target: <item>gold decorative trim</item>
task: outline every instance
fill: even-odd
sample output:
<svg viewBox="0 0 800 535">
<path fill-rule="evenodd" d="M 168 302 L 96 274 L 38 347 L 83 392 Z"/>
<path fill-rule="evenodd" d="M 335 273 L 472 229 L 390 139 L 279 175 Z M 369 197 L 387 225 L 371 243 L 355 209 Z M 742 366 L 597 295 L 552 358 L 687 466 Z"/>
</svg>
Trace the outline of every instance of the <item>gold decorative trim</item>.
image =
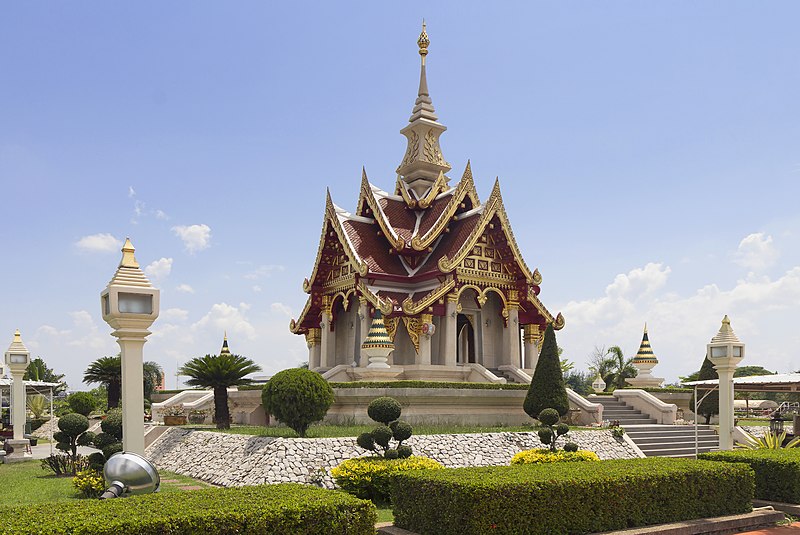
<svg viewBox="0 0 800 535">
<path fill-rule="evenodd" d="M 414 236 L 411 241 L 412 248 L 418 251 L 423 251 L 431 245 L 451 221 L 456 212 L 460 206 L 464 198 L 468 196 L 472 202 L 474 208 L 480 204 L 472 175 L 470 162 L 468 161 L 467 166 L 461 180 L 452 195 L 448 204 L 445 209 L 431 229 L 423 236 Z"/>
<path fill-rule="evenodd" d="M 306 302 L 302 311 L 301 312 L 297 321 L 295 319 L 291 319 L 289 326 L 290 331 L 294 334 L 301 334 L 302 332 L 300 326 L 304 320 L 310 309 L 313 297 L 309 297 Z"/>
<path fill-rule="evenodd" d="M 372 306 L 381 311 L 384 316 L 391 314 L 394 311 L 393 306 L 391 301 L 387 301 L 380 298 L 377 295 L 370 291 L 365 282 L 363 280 L 358 283 L 357 289 L 359 292 Z"/>
<path fill-rule="evenodd" d="M 398 322 L 398 317 L 384 317 L 383 318 L 386 329 L 389 336 L 394 343 Z"/>
<path fill-rule="evenodd" d="M 416 315 L 423 311 L 433 304 L 455 287 L 455 282 L 451 274 L 442 285 L 432 290 L 427 294 L 414 303 L 410 296 L 402 302 L 402 309 L 405 314 L 410 315 Z"/>
<path fill-rule="evenodd" d="M 307 346 L 310 349 L 321 343 L 321 329 L 317 328 L 311 328 L 305 335 Z"/>
<path fill-rule="evenodd" d="M 393 249 L 399 252 L 405 248 L 406 244 L 402 237 L 393 237 L 394 229 L 386 219 L 385 215 L 379 204 L 371 188 L 365 171 L 362 171 L 362 178 L 360 196 L 365 199 L 373 214 L 374 218 L 378 223 L 381 230 Z"/>
<path fill-rule="evenodd" d="M 419 207 L 424 209 L 428 208 L 437 196 L 447 188 L 447 180 L 443 172 L 441 170 L 436 180 L 430 189 L 427 195 L 418 201 Z"/>
<path fill-rule="evenodd" d="M 527 295 L 527 301 L 531 302 L 537 310 L 545 319 L 547 323 L 553 323 L 555 331 L 563 328 L 565 324 L 565 320 L 562 314 L 560 313 L 554 318 L 550 312 L 543 305 L 534 292 L 532 288 L 529 288 Z"/>
<path fill-rule="evenodd" d="M 528 283 L 532 283 L 533 275 L 522 257 L 512 231 L 503 203 L 498 180 L 496 180 L 491 193 L 485 205 L 479 221 L 470 236 L 451 259 L 446 255 L 439 259 L 438 266 L 443 273 L 447 273 L 453 270 L 471 253 L 474 246 L 479 241 L 492 218 L 497 215 L 502 224 L 502 228 L 513 256 Z"/>
<path fill-rule="evenodd" d="M 415 352 L 419 354 L 419 341 L 422 322 L 418 319 L 420 318 L 403 316 L 402 319 L 405 326 L 415 348 Z"/>
<path fill-rule="evenodd" d="M 532 283 L 535 285 L 540 285 L 542 282 L 542 277 L 537 267 L 533 272 L 532 277 Z"/>
</svg>

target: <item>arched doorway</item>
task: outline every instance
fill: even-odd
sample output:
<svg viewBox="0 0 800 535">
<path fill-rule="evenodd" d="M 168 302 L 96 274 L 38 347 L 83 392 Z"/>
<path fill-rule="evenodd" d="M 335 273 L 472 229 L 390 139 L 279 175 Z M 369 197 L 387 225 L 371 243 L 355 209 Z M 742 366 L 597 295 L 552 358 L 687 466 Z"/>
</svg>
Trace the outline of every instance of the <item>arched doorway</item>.
<svg viewBox="0 0 800 535">
<path fill-rule="evenodd" d="M 457 344 L 457 364 L 476 363 L 475 350 L 475 331 L 473 325 L 474 317 L 464 314 L 457 314 L 457 326 L 456 330 Z"/>
</svg>

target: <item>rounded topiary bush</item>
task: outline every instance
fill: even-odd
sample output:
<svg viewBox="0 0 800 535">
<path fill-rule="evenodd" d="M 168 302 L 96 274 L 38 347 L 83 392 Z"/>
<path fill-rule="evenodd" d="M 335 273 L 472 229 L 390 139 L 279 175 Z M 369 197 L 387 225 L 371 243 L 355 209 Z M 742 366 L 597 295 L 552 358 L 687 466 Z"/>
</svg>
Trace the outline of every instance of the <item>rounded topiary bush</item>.
<svg viewBox="0 0 800 535">
<path fill-rule="evenodd" d="M 71 394 L 67 398 L 67 402 L 70 408 L 73 412 L 87 417 L 96 407 L 96 401 L 94 397 L 87 392 L 76 392 Z"/>
<path fill-rule="evenodd" d="M 60 418 L 57 424 L 60 430 L 68 435 L 76 438 L 83 433 L 89 428 L 89 422 L 86 416 L 76 413 L 71 413 Z"/>
<path fill-rule="evenodd" d="M 388 448 L 389 442 L 393 437 L 393 434 L 390 428 L 386 426 L 377 426 L 372 432 L 372 437 L 377 444 L 384 448 Z"/>
<path fill-rule="evenodd" d="M 402 408 L 399 402 L 393 398 L 389 397 L 378 397 L 370 402 L 367 411 L 369 417 L 373 420 L 387 425 L 395 421 L 401 416 Z"/>
<path fill-rule="evenodd" d="M 563 450 L 554 452 L 548 449 L 534 449 L 522 451 L 516 454 L 511 460 L 511 465 L 522 464 L 540 464 L 562 462 L 600 461 L 599 457 L 593 452 L 587 450 L 569 451 Z"/>
<path fill-rule="evenodd" d="M 563 448 L 565 452 L 576 452 L 579 450 L 579 446 L 575 443 L 571 442 L 565 443 L 564 448 Z"/>
<path fill-rule="evenodd" d="M 552 426 L 556 424 L 560 420 L 560 416 L 557 410 L 551 408 L 547 408 L 542 410 L 539 414 L 537 419 L 544 425 L 548 426 Z"/>
<path fill-rule="evenodd" d="M 299 436 L 304 437 L 309 426 L 313 423 L 323 419 L 334 400 L 333 388 L 317 373 L 306 369 L 296 368 L 281 371 L 274 375 L 264 386 L 262 392 L 262 403 L 266 411 L 295 431 Z"/>
<path fill-rule="evenodd" d="M 395 421 L 390 427 L 393 433 L 393 438 L 399 442 L 404 441 L 408 439 L 412 436 L 412 426 L 404 421 Z"/>
<path fill-rule="evenodd" d="M 403 459 L 411 456 L 413 452 L 411 447 L 407 445 L 404 444 L 397 447 L 397 451 L 399 458 Z"/>
<path fill-rule="evenodd" d="M 101 423 L 101 427 L 102 431 L 122 441 L 122 431 L 123 427 L 122 420 L 122 411 L 119 409 L 113 409 L 108 412 L 106 418 Z"/>
<path fill-rule="evenodd" d="M 360 434 L 357 438 L 357 443 L 359 447 L 372 451 L 375 449 L 375 441 L 371 433 L 364 432 Z"/>
</svg>

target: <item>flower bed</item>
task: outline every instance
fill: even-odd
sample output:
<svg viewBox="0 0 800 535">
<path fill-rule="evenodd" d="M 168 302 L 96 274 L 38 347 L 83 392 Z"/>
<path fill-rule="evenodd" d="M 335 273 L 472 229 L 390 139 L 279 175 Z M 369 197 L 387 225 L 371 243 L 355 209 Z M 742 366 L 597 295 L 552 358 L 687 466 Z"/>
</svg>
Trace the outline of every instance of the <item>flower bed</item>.
<svg viewBox="0 0 800 535">
<path fill-rule="evenodd" d="M 592 533 L 699 518 L 750 512 L 754 485 L 753 471 L 745 465 L 661 458 L 436 470 L 401 473 L 393 477 L 390 487 L 396 525 L 421 534 L 525 534 Z"/>
<path fill-rule="evenodd" d="M 344 533 L 356 535 L 374 535 L 375 509 L 370 502 L 357 499 L 343 492 L 326 490 L 294 484 L 282 484 L 251 487 L 199 490 L 189 492 L 156 494 L 104 501 L 97 500 L 10 507 L 3 509 L 2 533 L 10 535 L 36 533 L 46 534 L 69 533 L 88 535 L 112 535 L 122 533 L 134 533 L 142 535 L 159 535 L 166 533 L 208 535 L 228 533 L 253 534 L 317 534 Z"/>
</svg>

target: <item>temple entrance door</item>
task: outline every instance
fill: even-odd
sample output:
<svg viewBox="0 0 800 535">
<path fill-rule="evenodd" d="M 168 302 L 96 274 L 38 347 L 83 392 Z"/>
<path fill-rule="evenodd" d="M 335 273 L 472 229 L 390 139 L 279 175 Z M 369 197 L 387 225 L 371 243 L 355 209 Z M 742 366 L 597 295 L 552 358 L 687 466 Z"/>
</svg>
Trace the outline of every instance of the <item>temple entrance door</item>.
<svg viewBox="0 0 800 535">
<path fill-rule="evenodd" d="M 475 363 L 475 332 L 471 320 L 475 317 L 462 314 L 458 314 L 457 319 L 457 326 L 456 330 L 457 334 L 457 364 Z"/>
</svg>

